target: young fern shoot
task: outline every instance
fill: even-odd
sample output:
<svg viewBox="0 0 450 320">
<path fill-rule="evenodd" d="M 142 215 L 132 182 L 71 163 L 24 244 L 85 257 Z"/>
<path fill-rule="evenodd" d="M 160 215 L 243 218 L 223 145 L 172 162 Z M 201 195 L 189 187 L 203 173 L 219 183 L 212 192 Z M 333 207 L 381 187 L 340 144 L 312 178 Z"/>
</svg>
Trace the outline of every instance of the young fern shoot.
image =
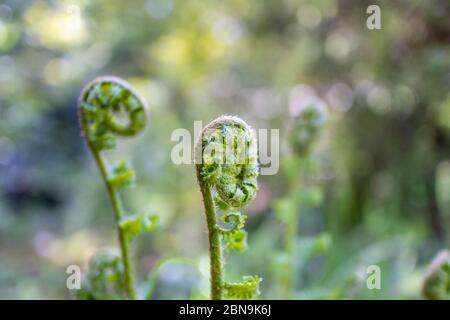
<svg viewBox="0 0 450 320">
<path fill-rule="evenodd" d="M 324 123 L 325 117 L 324 111 L 320 110 L 316 107 L 312 105 L 303 109 L 294 120 L 289 139 L 290 154 L 284 159 L 285 174 L 287 178 L 288 185 L 287 195 L 275 202 L 275 213 L 285 226 L 284 251 L 278 260 L 283 262 L 283 268 L 280 281 L 283 288 L 283 295 L 285 299 L 290 299 L 293 293 L 296 281 L 296 275 L 298 232 L 298 221 L 300 217 L 300 207 L 307 202 L 312 205 L 318 204 L 321 200 L 321 194 L 319 189 L 307 189 L 302 186 L 301 178 L 307 166 L 305 165 L 310 161 L 310 151 L 316 140 Z M 318 238 L 318 242 L 326 241 L 326 239 Z"/>
<path fill-rule="evenodd" d="M 259 171 L 257 152 L 256 137 L 248 124 L 238 117 L 224 115 L 213 121 L 203 129 L 197 142 L 195 150 L 196 172 L 203 199 L 208 230 L 210 262 L 211 299 L 220 300 L 226 297 L 242 299 L 250 299 L 259 294 L 259 284 L 261 280 L 258 276 L 245 276 L 242 283 L 229 283 L 224 281 L 224 271 L 223 250 L 233 250 L 240 252 L 246 249 L 246 242 L 247 234 L 243 229 L 246 217 L 240 213 L 239 209 L 246 205 L 255 197 L 257 190 L 257 178 Z M 222 220 L 228 227 L 221 226 L 218 222 L 216 209 L 223 211 Z"/>
<path fill-rule="evenodd" d="M 99 169 L 110 199 L 117 226 L 121 255 L 117 256 L 110 253 L 104 253 L 94 258 L 90 265 L 90 269 L 85 279 L 87 289 L 83 291 L 83 296 L 93 299 L 100 299 L 111 296 L 105 294 L 100 288 L 106 288 L 98 283 L 102 274 L 108 273 L 112 275 L 109 279 L 114 279 L 116 286 L 116 297 L 124 297 L 130 299 L 137 299 L 132 264 L 130 257 L 129 248 L 130 241 L 141 232 L 150 231 L 156 229 L 157 217 L 149 213 L 145 213 L 133 215 L 126 215 L 119 192 L 122 187 L 133 185 L 135 176 L 134 172 L 124 161 L 120 161 L 117 165 L 110 167 L 103 156 L 102 151 L 115 148 L 116 137 L 133 137 L 142 131 L 146 125 L 145 102 L 129 83 L 117 77 L 110 76 L 98 78 L 88 84 L 81 93 L 78 104 L 81 129 L 85 139 Z M 117 116 L 126 114 L 129 120 L 125 123 Z"/>
</svg>

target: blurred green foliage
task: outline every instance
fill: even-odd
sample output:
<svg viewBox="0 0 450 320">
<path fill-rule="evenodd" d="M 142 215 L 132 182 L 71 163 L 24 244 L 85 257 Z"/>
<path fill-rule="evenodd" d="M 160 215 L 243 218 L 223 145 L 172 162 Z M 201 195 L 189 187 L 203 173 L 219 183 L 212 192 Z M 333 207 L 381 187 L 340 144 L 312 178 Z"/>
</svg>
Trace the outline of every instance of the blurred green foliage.
<svg viewBox="0 0 450 320">
<path fill-rule="evenodd" d="M 118 161 L 125 153 L 139 174 L 133 191 L 122 191 L 131 212 L 154 208 L 162 226 L 157 232 L 138 238 L 134 247 L 141 283 L 152 269 L 159 272 L 151 278 L 153 299 L 204 298 L 209 290 L 206 229 L 193 166 L 171 163 L 171 132 L 178 127 L 193 130 L 193 120 L 202 120 L 204 124 L 221 114 L 237 114 L 255 128 L 280 128 L 282 159 L 285 154 L 290 119 L 308 103 L 328 108 L 329 119 L 312 152 L 317 166 L 307 182 L 323 190 L 322 205 L 302 207 L 298 227 L 302 238 L 327 233 L 332 240 L 326 254 L 306 256 L 307 244 L 297 246 L 301 271 L 296 286 L 296 298 L 399 299 L 420 297 L 422 278 L 427 264 L 439 248 L 449 245 L 450 205 L 450 72 L 450 10 L 448 1 L 375 1 L 381 6 L 382 30 L 366 29 L 366 9 L 373 1 L 327 0 L 232 0 L 228 1 L 168 0 L 105 1 L 69 0 L 56 1 L 5 0 L 0 3 L 0 298 L 71 298 L 66 286 L 66 267 L 71 264 L 85 265 L 97 248 L 117 246 L 113 217 L 101 180 L 80 134 L 76 110 L 77 97 L 85 83 L 99 75 L 114 74 L 124 78 L 140 90 L 149 105 L 149 125 L 142 135 L 127 142 L 118 141 L 118 148 L 107 155 Z M 261 274 L 261 298 L 280 299 L 274 267 L 281 264 L 273 253 L 281 251 L 284 227 L 273 213 L 274 200 L 285 196 L 288 188 L 283 174 L 260 176 L 258 198 L 246 208 L 249 251 L 228 257 L 227 279 L 237 281 L 240 274 Z M 366 268 L 375 263 L 382 269 L 382 290 L 366 289 Z M 175 260 L 159 265 L 156 260 L 180 255 L 190 263 Z"/>
</svg>

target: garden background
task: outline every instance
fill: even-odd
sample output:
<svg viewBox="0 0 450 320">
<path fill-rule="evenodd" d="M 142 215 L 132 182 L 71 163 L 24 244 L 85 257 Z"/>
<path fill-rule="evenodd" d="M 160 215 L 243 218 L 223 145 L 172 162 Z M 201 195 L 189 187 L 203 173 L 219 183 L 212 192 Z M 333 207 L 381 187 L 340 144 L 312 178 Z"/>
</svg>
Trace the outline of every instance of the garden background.
<svg viewBox="0 0 450 320">
<path fill-rule="evenodd" d="M 69 299 L 72 295 L 66 287 L 66 267 L 74 263 L 83 267 L 97 248 L 117 246 L 116 229 L 104 185 L 80 134 L 77 112 L 77 98 L 84 85 L 96 76 L 112 74 L 126 79 L 140 91 L 149 105 L 149 121 L 144 133 L 130 140 L 120 139 L 118 149 L 108 154 L 109 159 L 128 159 L 138 175 L 135 188 L 123 192 L 127 206 L 132 212 L 152 211 L 160 217 L 161 228 L 140 238 L 133 247 L 136 271 L 143 287 L 147 276 L 163 258 L 179 257 L 163 265 L 154 279 L 154 299 L 202 298 L 209 292 L 206 227 L 193 165 L 175 165 L 171 160 L 171 132 L 179 127 L 193 130 L 193 122 L 200 119 L 205 124 L 222 114 L 239 115 L 255 128 L 280 128 L 282 160 L 285 153 L 289 122 L 295 112 L 310 102 L 328 109 L 327 122 L 311 154 L 315 167 L 304 181 L 304 190 L 314 190 L 322 201 L 313 205 L 306 202 L 300 207 L 297 280 L 292 298 L 349 299 L 420 299 L 421 281 L 427 265 L 439 249 L 448 246 L 450 221 L 450 25 L 448 1 L 376 1 L 381 9 L 382 30 L 368 30 L 366 9 L 373 1 L 219 0 L 53 1 L 1 0 L 0 5 L 0 299 Z M 237 281 L 242 273 L 262 275 L 261 298 L 278 299 L 283 297 L 280 278 L 283 274 L 281 250 L 285 228 L 274 213 L 274 202 L 285 195 L 288 174 L 283 166 L 277 175 L 260 176 L 258 197 L 242 211 L 248 215 L 249 249 L 242 254 L 228 254 L 227 279 Z M 382 289 L 369 291 L 366 286 L 366 267 L 376 263 L 382 270 Z"/>
</svg>

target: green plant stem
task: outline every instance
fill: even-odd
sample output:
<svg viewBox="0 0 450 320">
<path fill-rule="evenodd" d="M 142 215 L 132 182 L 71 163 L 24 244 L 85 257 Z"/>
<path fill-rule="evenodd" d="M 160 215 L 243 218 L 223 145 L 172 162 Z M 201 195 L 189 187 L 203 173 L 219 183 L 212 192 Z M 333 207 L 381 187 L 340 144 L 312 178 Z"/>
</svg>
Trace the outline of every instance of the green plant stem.
<svg viewBox="0 0 450 320">
<path fill-rule="evenodd" d="M 211 297 L 212 300 L 219 300 L 223 299 L 223 272 L 222 249 L 220 241 L 220 235 L 219 230 L 217 227 L 217 219 L 213 200 L 209 186 L 205 183 L 203 181 L 200 174 L 201 167 L 197 165 L 197 175 L 201 191 L 202 194 L 207 223 L 209 242 L 210 265 Z"/>
<path fill-rule="evenodd" d="M 118 230 L 119 240 L 124 268 L 125 279 L 125 284 L 128 295 L 130 299 L 136 299 L 136 293 L 135 289 L 133 272 L 133 268 L 130 257 L 129 251 L 129 247 L 127 239 L 125 234 L 119 225 L 121 220 L 124 215 L 124 211 L 122 203 L 119 195 L 117 191 L 109 182 L 107 168 L 106 164 L 103 158 L 98 151 L 95 150 L 93 146 L 89 144 L 89 146 L 93 154 L 95 160 L 100 170 L 101 174 L 106 186 L 108 194 L 110 198 Z"/>
<path fill-rule="evenodd" d="M 296 254 L 295 250 L 296 244 L 295 246 L 298 230 L 298 223 L 297 219 L 295 219 L 286 226 L 285 247 L 288 261 L 287 270 L 286 283 L 285 287 L 286 293 L 286 299 L 289 299 L 294 291 L 296 279 L 295 274 L 295 262 Z"/>
<path fill-rule="evenodd" d="M 285 292 L 285 298 L 290 299 L 295 289 L 296 278 L 296 274 L 295 270 L 297 254 L 296 251 L 296 242 L 298 236 L 301 202 L 296 200 L 294 208 L 294 212 L 291 213 L 292 221 L 286 225 L 285 244 L 285 251 L 287 255 L 288 263 L 286 275 Z M 292 199 L 298 199 L 298 193 L 300 192 L 301 180 L 301 175 L 300 160 L 297 166 L 296 165 L 297 170 L 292 176 L 289 186 L 289 197 Z"/>
</svg>

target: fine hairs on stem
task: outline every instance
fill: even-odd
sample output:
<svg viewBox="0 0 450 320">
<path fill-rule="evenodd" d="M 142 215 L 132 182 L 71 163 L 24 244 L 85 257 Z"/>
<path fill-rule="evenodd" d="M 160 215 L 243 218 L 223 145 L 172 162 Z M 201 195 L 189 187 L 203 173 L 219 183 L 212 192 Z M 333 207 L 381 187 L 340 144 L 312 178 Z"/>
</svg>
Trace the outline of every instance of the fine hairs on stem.
<svg viewBox="0 0 450 320">
<path fill-rule="evenodd" d="M 211 299 L 218 300 L 228 297 L 242 299 L 250 299 L 259 293 L 259 284 L 261 280 L 258 276 L 245 276 L 241 283 L 229 283 L 224 281 L 224 262 L 223 251 L 233 250 L 240 252 L 246 249 L 246 240 L 247 234 L 243 229 L 245 222 L 246 216 L 237 211 L 251 201 L 256 195 L 257 189 L 258 163 L 256 137 L 248 124 L 238 117 L 224 115 L 214 120 L 202 130 L 195 149 L 196 173 L 203 199 L 209 239 Z M 223 211 L 222 220 L 227 226 L 221 226 L 218 222 L 216 209 Z"/>
<path fill-rule="evenodd" d="M 81 93 L 78 104 L 81 130 L 96 163 L 107 190 L 114 214 L 117 227 L 121 256 L 108 252 L 97 254 L 91 261 L 89 271 L 83 279 L 84 285 L 79 296 L 88 299 L 101 299 L 120 298 L 137 299 L 134 281 L 134 276 L 129 247 L 131 240 L 140 233 L 155 230 L 157 223 L 156 216 L 146 213 L 131 215 L 126 215 L 119 191 L 122 187 L 134 185 L 135 172 L 123 161 L 114 166 L 110 167 L 102 154 L 102 151 L 116 148 L 116 137 L 132 137 L 140 133 L 146 126 L 145 102 L 129 83 L 117 77 L 109 76 L 107 77 L 99 77 L 88 84 Z M 125 124 L 120 117 L 125 115 L 129 118 Z"/>
</svg>

